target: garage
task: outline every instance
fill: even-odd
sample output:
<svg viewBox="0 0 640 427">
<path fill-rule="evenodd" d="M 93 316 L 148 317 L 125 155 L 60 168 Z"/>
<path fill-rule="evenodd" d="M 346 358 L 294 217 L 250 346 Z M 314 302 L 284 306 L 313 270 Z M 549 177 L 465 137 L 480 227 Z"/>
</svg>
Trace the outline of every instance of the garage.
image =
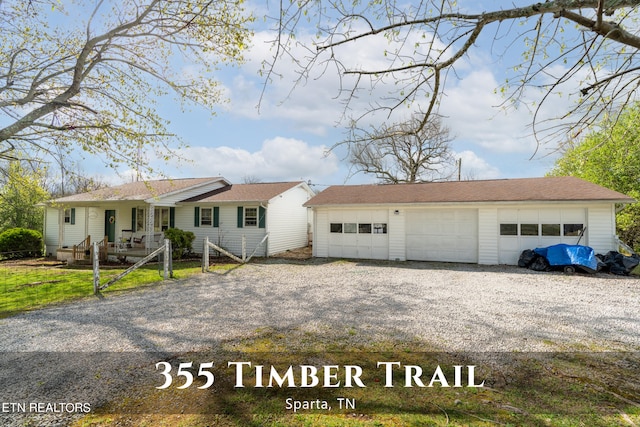
<svg viewBox="0 0 640 427">
<path fill-rule="evenodd" d="M 453 262 L 488 264 L 516 264 L 521 250 L 553 245 L 559 243 L 580 244 L 592 247 L 598 254 L 618 249 L 618 239 L 616 235 L 616 212 L 635 200 L 625 195 L 574 177 L 544 177 L 515 179 L 375 185 L 345 185 L 331 186 L 315 196 L 304 205 L 314 211 L 314 236 L 313 255 L 317 257 Z"/>
<path fill-rule="evenodd" d="M 420 210 L 408 210 L 406 216 L 406 241 L 407 249 L 406 256 L 407 260 L 426 261 L 461 262 L 476 263 L 478 259 L 478 217 L 476 209 L 422 209 Z"/>
</svg>

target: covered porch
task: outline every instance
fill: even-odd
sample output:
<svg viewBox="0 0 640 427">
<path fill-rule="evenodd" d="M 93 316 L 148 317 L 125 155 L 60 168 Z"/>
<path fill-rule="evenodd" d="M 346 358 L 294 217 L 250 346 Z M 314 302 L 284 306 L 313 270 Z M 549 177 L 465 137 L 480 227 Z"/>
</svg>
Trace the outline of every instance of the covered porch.
<svg viewBox="0 0 640 427">
<path fill-rule="evenodd" d="M 141 254 L 147 254 L 162 245 L 164 238 L 164 231 L 172 225 L 175 208 L 142 203 L 106 203 L 90 206 L 71 206 L 52 208 L 47 208 L 45 229 L 47 253 L 58 259 L 72 262 L 88 258 L 94 241 L 100 242 L 102 260 L 108 255 L 116 255 L 122 252 Z"/>
</svg>

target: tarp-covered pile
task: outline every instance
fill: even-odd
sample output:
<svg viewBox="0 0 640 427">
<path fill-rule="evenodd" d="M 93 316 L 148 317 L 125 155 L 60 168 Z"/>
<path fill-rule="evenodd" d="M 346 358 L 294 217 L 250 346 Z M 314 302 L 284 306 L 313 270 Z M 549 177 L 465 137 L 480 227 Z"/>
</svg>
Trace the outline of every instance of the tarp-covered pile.
<svg viewBox="0 0 640 427">
<path fill-rule="evenodd" d="M 537 248 L 533 250 L 526 250 L 522 252 L 518 264 L 521 267 L 537 271 L 549 271 L 557 267 L 576 267 L 581 270 L 590 273 L 594 273 L 598 271 L 608 272 L 619 275 L 629 275 L 640 263 L 640 258 L 636 255 L 630 256 L 626 256 L 617 252 L 609 252 L 605 255 L 596 255 L 591 247 L 578 245 L 559 244 L 543 248 Z"/>
<path fill-rule="evenodd" d="M 604 255 L 597 255 L 600 265 L 600 270 L 610 272 L 611 274 L 622 275 L 629 275 L 640 263 L 640 258 L 636 255 L 630 256 L 626 256 L 618 252 L 611 251 Z"/>
</svg>

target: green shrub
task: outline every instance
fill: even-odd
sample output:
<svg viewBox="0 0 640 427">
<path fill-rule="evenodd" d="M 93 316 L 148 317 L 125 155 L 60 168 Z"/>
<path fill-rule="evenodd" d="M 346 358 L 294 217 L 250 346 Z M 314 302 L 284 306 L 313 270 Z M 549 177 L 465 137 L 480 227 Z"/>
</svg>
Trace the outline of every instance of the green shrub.
<svg viewBox="0 0 640 427">
<path fill-rule="evenodd" d="M 39 231 L 22 228 L 13 228 L 0 233 L 0 256 L 7 258 L 20 258 L 41 256 L 43 245 L 42 235 Z"/>
<path fill-rule="evenodd" d="M 195 238 L 195 234 L 190 231 L 184 231 L 180 229 L 171 228 L 164 231 L 165 238 L 170 240 L 172 245 L 172 252 L 173 258 L 177 259 L 181 259 L 184 255 L 188 255 L 193 251 L 192 245 Z"/>
</svg>

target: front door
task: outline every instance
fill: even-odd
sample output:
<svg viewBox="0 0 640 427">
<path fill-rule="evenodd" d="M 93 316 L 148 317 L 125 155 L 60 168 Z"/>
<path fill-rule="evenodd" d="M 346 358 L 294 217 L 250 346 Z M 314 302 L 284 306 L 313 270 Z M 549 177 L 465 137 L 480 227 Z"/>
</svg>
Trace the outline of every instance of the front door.
<svg viewBox="0 0 640 427">
<path fill-rule="evenodd" d="M 107 236 L 109 242 L 115 242 L 116 226 L 116 220 L 115 222 L 116 214 L 116 210 L 105 210 L 105 236 Z"/>
</svg>

